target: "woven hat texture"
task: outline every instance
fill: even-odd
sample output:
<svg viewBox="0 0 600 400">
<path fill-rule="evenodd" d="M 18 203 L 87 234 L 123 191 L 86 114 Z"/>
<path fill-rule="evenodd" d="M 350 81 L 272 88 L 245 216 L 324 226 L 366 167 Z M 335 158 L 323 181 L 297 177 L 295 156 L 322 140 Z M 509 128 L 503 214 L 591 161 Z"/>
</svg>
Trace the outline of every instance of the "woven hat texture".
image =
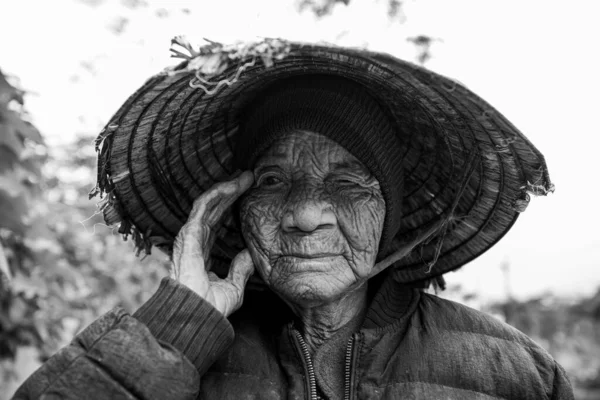
<svg viewBox="0 0 600 400">
<path fill-rule="evenodd" d="M 402 191 L 402 214 L 397 232 L 380 258 L 392 256 L 403 244 L 435 226 L 435 232 L 407 256 L 394 263 L 396 278 L 408 282 L 432 278 L 460 267 L 485 252 L 503 237 L 529 202 L 529 194 L 544 195 L 553 190 L 543 156 L 520 131 L 495 109 L 460 83 L 386 54 L 324 45 L 294 43 L 276 39 L 227 46 L 212 42 L 195 50 L 183 39 L 175 38 L 176 54 L 185 60 L 151 78 L 124 103 L 97 138 L 98 162 L 98 184 L 91 194 L 104 196 L 100 203 L 107 225 L 120 224 L 119 230 L 125 237 L 132 235 L 139 250 L 149 252 L 153 245 L 168 252 L 179 230 L 186 221 L 195 198 L 216 183 L 228 179 L 235 171 L 234 151 L 241 136 L 240 117 L 251 102 L 265 90 L 281 80 L 301 75 L 329 75 L 346 79 L 362 86 L 381 106 L 392 126 L 400 147 L 404 181 Z M 245 247 L 233 211 L 223 218 L 212 255 L 215 265 L 228 265 L 232 257 Z"/>
</svg>

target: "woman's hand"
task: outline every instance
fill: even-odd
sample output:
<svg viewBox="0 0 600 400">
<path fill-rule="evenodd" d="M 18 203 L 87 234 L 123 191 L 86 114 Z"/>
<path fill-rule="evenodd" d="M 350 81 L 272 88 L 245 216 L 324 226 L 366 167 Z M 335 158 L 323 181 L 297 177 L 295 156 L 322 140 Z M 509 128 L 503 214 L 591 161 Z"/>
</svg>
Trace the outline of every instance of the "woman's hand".
<svg viewBox="0 0 600 400">
<path fill-rule="evenodd" d="M 233 259 L 228 275 L 225 279 L 220 279 L 215 273 L 207 271 L 210 252 L 215 239 L 214 229 L 224 213 L 235 201 L 242 194 L 252 185 L 254 178 L 252 172 L 246 171 L 236 178 L 229 181 L 216 184 L 196 199 L 186 224 L 182 227 L 175 240 L 171 268 L 171 277 L 188 287 L 209 302 L 219 311 L 227 317 L 241 306 L 246 283 L 255 270 L 248 249 L 243 250 Z"/>
</svg>

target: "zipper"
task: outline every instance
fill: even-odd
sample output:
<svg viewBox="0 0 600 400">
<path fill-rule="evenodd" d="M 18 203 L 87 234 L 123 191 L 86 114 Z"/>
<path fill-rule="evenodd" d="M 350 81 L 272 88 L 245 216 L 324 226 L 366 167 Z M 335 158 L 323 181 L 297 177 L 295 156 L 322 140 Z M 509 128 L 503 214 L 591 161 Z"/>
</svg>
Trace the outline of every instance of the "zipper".
<svg viewBox="0 0 600 400">
<path fill-rule="evenodd" d="M 344 400 L 350 400 L 352 393 L 351 387 L 352 381 L 351 383 L 352 373 L 352 359 L 354 344 L 357 338 L 357 334 L 353 334 L 353 335 L 349 341 L 346 349 L 345 360 L 345 367 L 344 388 L 345 386 Z"/>
<path fill-rule="evenodd" d="M 317 394 L 316 379 L 313 362 L 307 345 L 302 336 L 296 329 L 292 329 L 297 342 L 299 346 L 305 362 L 308 375 L 309 385 L 310 400 L 320 400 L 320 398 Z M 352 394 L 352 369 L 354 345 L 358 339 L 358 334 L 353 334 L 347 345 L 345 357 L 345 365 L 344 388 L 345 386 L 344 400 L 351 400 Z"/>
<path fill-rule="evenodd" d="M 302 353 L 306 364 L 308 374 L 310 399 L 313 400 L 319 400 L 319 397 L 317 396 L 316 379 L 314 371 L 314 368 L 307 345 L 302 336 L 295 328 L 293 330 Z"/>
</svg>

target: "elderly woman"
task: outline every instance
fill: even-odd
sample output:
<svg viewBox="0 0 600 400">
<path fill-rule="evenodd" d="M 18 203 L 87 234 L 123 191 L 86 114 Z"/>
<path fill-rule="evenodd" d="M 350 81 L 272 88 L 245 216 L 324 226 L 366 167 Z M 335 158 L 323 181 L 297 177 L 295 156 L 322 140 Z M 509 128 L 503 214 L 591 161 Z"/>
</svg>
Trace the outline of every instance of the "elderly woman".
<svg viewBox="0 0 600 400">
<path fill-rule="evenodd" d="M 302 399 L 571 399 L 573 394 L 563 369 L 538 345 L 518 331 L 482 313 L 425 293 L 417 287 L 477 257 L 503 236 L 529 201 L 527 193 L 542 194 L 551 188 L 542 156 L 509 122 L 470 91 L 452 81 L 386 55 L 354 50 L 269 41 L 231 48 L 213 44 L 191 54 L 186 62 L 152 79 L 127 101 L 98 139 L 102 144 L 99 167 L 100 188 L 108 193 L 103 207 L 108 223 L 121 222 L 121 233 L 133 234 L 140 249 L 153 244 L 173 254 L 171 277 L 164 279 L 155 295 L 132 315 L 116 308 L 96 321 L 44 365 L 20 388 L 15 398 L 182 399 Z"/>
</svg>

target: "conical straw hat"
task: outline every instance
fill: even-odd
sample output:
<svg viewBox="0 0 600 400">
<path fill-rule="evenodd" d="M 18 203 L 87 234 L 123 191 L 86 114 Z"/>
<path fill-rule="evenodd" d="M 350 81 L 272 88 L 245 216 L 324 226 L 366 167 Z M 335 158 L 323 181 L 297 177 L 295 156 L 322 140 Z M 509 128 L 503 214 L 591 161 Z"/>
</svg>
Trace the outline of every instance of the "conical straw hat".
<svg viewBox="0 0 600 400">
<path fill-rule="evenodd" d="M 542 154 L 499 112 L 471 91 L 455 81 L 386 54 L 330 46 L 295 43 L 272 39 L 228 46 L 212 42 L 196 51 L 179 37 L 173 41 L 190 53 L 177 52 L 185 61 L 152 77 L 125 102 L 98 137 L 98 185 L 92 194 L 107 194 L 101 204 L 107 224 L 120 223 L 120 234 L 133 235 L 138 249 L 148 251 L 154 245 L 168 252 L 179 230 L 186 221 L 194 199 L 217 182 L 225 180 L 233 174 L 233 156 L 237 138 L 240 112 L 264 89 L 278 80 L 301 74 L 331 74 L 358 82 L 387 110 L 402 144 L 404 169 L 403 212 L 400 230 L 392 242 L 389 257 L 403 242 L 436 225 L 434 234 L 407 256 L 395 262 L 396 276 L 407 282 L 431 278 L 460 267 L 486 251 L 505 235 L 529 202 L 529 194 L 544 195 L 553 190 Z M 228 265 L 232 256 L 245 247 L 234 214 L 230 211 L 223 219 L 212 255 L 216 264 Z"/>
</svg>

